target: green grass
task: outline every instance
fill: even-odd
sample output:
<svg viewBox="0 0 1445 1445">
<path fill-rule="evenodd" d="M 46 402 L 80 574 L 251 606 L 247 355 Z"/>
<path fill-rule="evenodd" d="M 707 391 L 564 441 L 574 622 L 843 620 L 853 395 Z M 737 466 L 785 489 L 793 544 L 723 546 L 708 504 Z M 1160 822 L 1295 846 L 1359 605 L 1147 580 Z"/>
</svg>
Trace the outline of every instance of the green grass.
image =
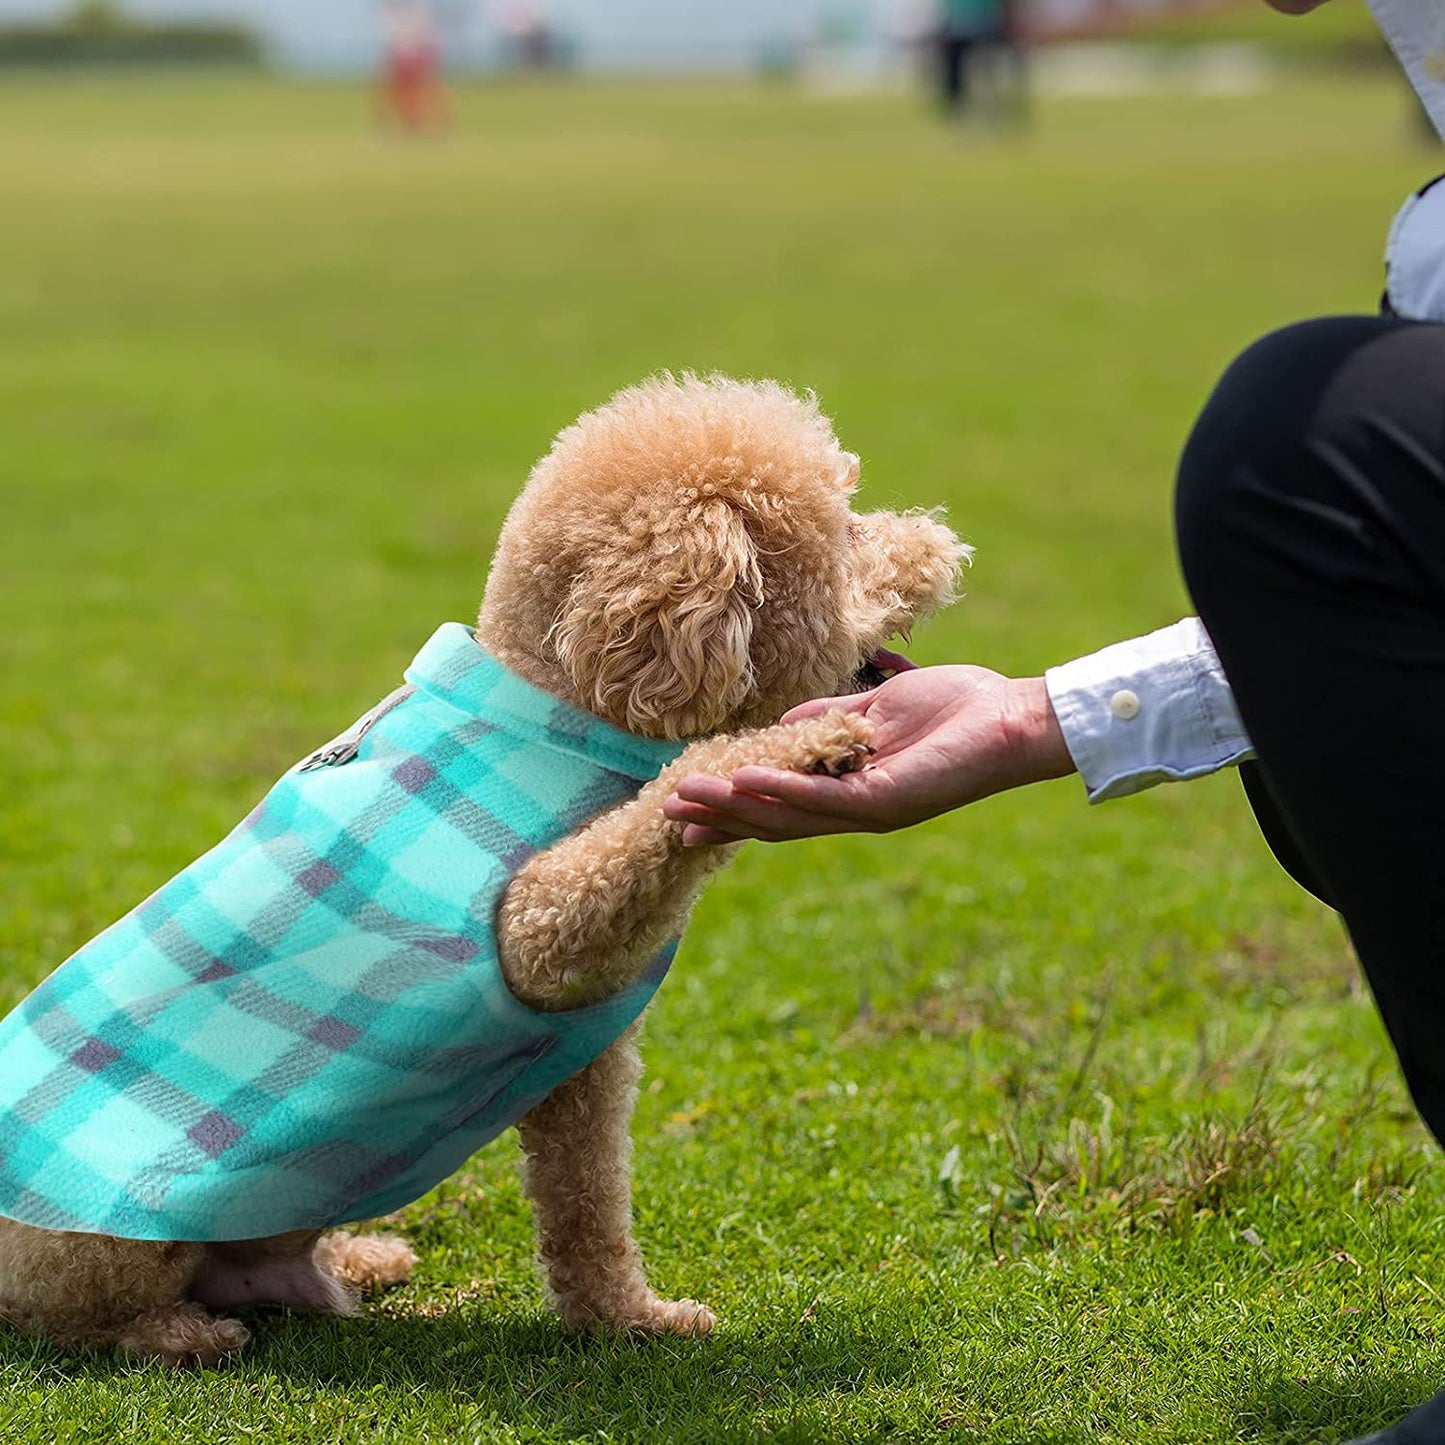
<svg viewBox="0 0 1445 1445">
<path fill-rule="evenodd" d="M 258 82 L 9 84 L 0 93 L 0 500 L 0 1008 L 229 828 L 281 769 L 384 693 L 439 619 L 472 617 L 500 517 L 553 430 L 618 386 L 659 367 L 717 368 L 814 386 L 864 463 L 868 501 L 946 505 L 980 553 L 967 600 L 916 638 L 915 655 L 1031 671 L 1185 613 L 1169 536 L 1169 478 L 1192 417 L 1229 356 L 1276 323 L 1374 304 L 1384 229 L 1397 201 L 1436 164 L 1406 146 L 1408 112 L 1393 84 L 1339 80 L 1251 99 L 1043 103 L 1037 134 L 1018 144 L 946 132 L 906 98 L 827 98 L 719 85 L 503 87 L 461 95 L 459 133 L 427 145 L 372 134 L 357 90 Z M 11 1441 L 976 1441 L 1002 1445 L 1332 1441 L 1389 1420 L 1441 1382 L 1442 1170 L 1409 1105 L 1336 923 L 1274 868 L 1229 777 L 1089 810 L 1075 780 L 992 801 L 907 835 L 750 850 L 706 897 L 652 1018 L 638 1133 L 638 1228 L 659 1288 L 708 1299 L 722 1323 L 704 1343 L 571 1340 L 542 1310 L 512 1142 L 501 1141 L 402 1220 L 423 1255 L 417 1281 L 346 1326 L 272 1317 L 233 1369 L 196 1376 L 61 1353 L 0 1331 L 0 1440 Z"/>
</svg>

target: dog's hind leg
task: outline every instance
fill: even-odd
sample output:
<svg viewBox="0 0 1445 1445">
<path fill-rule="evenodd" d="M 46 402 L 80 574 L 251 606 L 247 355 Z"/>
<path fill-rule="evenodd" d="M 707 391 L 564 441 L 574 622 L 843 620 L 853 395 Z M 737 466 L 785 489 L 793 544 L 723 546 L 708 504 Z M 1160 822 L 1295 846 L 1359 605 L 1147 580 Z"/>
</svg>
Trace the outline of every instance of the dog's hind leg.
<svg viewBox="0 0 1445 1445">
<path fill-rule="evenodd" d="M 207 1246 L 194 1243 L 130 1240 L 104 1235 L 46 1230 L 0 1219 L 0 1314 L 62 1343 L 96 1346 L 118 1345 L 134 1353 L 174 1364 L 212 1365 L 241 1348 L 249 1336 L 244 1326 L 234 1319 L 217 1318 L 186 1296 Z"/>
<path fill-rule="evenodd" d="M 361 1290 L 380 1290 L 392 1287 L 409 1279 L 417 1261 L 417 1256 L 403 1238 L 393 1234 L 370 1234 L 354 1235 L 337 1231 L 324 1236 L 317 1242 L 314 1257 L 321 1269 L 349 1286 Z"/>
<path fill-rule="evenodd" d="M 631 1237 L 630 1124 L 640 1071 L 635 1025 L 622 1038 L 525 1116 L 518 1126 L 525 1157 L 524 1183 L 534 1205 L 541 1257 L 551 1301 L 569 1326 L 702 1335 L 713 1327 L 713 1312 L 693 1300 L 669 1301 L 658 1298 L 646 1284 L 639 1252 Z"/>
<path fill-rule="evenodd" d="M 250 1332 L 238 1320 L 213 1316 L 198 1302 L 182 1301 L 141 1315 L 122 1328 L 114 1340 L 120 1347 L 130 1352 L 178 1366 L 195 1365 L 211 1368 L 241 1349 L 250 1337 Z"/>
</svg>

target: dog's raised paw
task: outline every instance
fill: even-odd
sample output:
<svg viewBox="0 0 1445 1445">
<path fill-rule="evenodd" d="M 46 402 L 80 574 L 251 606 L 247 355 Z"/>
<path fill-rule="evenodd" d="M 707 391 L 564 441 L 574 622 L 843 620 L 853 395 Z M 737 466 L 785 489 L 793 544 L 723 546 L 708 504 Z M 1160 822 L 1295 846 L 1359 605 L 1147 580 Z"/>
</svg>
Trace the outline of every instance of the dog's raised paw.
<svg viewBox="0 0 1445 1445">
<path fill-rule="evenodd" d="M 874 753 L 872 724 L 858 714 L 834 710 L 803 725 L 801 771 L 834 777 L 861 770 Z"/>
<path fill-rule="evenodd" d="M 847 750 L 815 761 L 810 770 L 814 774 L 838 777 L 860 770 L 865 766 L 867 758 L 871 757 L 876 751 L 869 743 L 854 744 Z"/>
</svg>

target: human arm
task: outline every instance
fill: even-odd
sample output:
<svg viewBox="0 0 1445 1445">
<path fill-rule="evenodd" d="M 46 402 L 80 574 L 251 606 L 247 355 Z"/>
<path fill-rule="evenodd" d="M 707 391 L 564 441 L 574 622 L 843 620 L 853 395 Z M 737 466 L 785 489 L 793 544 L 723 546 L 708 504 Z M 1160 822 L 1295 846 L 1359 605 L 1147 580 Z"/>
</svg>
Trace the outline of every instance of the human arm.
<svg viewBox="0 0 1445 1445">
<path fill-rule="evenodd" d="M 1007 789 L 1079 771 L 1095 803 L 1165 781 L 1197 776 L 1248 758 L 1251 749 L 1215 652 L 1197 619 L 1187 620 L 1144 637 L 1115 645 L 1035 678 L 1011 679 L 977 666 L 932 667 L 901 673 L 876 690 L 850 698 L 816 700 L 787 715 L 790 719 L 841 706 L 862 713 L 873 724 L 876 753 L 865 770 L 839 779 L 804 777 L 758 768 L 739 769 L 728 778 L 687 775 L 664 805 L 666 815 L 685 824 L 683 842 L 695 846 L 753 837 L 773 841 L 847 831 L 891 832 Z"/>
</svg>

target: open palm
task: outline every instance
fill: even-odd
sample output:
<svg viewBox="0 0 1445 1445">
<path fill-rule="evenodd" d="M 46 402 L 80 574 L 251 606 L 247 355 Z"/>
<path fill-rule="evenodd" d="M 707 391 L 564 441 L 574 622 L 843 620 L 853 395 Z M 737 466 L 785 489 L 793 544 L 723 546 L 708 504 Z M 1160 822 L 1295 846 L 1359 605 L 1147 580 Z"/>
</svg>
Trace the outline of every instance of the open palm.
<svg viewBox="0 0 1445 1445">
<path fill-rule="evenodd" d="M 744 837 L 775 841 L 849 831 L 887 832 L 912 825 L 1002 790 L 1073 770 L 1041 679 L 1012 679 L 978 666 L 954 665 L 908 670 L 866 694 L 809 701 L 786 715 L 785 723 L 840 708 L 865 715 L 874 726 L 876 753 L 866 769 L 837 779 L 748 766 L 726 778 L 698 773 L 685 776 L 663 806 L 667 816 L 685 824 L 684 841 L 691 846 L 734 842 Z"/>
</svg>

